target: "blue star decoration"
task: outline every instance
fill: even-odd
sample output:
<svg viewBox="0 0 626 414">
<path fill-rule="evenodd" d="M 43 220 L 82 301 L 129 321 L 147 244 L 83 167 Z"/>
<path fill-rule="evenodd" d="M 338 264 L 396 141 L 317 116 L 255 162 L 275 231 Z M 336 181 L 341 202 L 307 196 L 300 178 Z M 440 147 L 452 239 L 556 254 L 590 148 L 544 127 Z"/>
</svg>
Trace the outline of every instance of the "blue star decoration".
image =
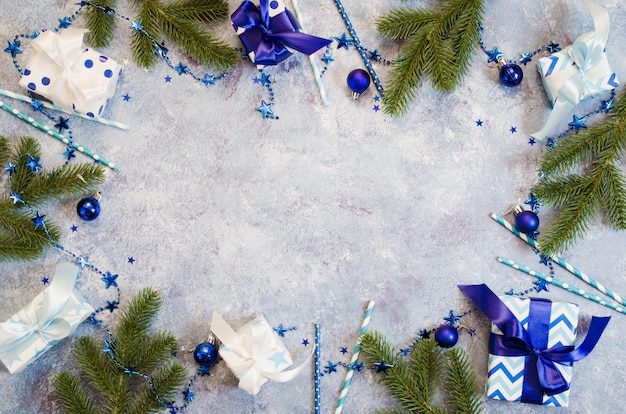
<svg viewBox="0 0 626 414">
<path fill-rule="evenodd" d="M 347 38 L 347 36 L 345 32 L 340 36 L 342 37 L 334 37 L 333 39 L 337 41 L 337 49 L 344 48 L 348 51 L 349 49 L 348 45 L 352 43 L 352 39 Z"/>
<path fill-rule="evenodd" d="M 44 277 L 43 279 L 42 277 L 42 282 L 45 286 L 46 285 L 49 283 L 49 278 Z"/>
<path fill-rule="evenodd" d="M 210 374 L 210 366 L 202 366 L 198 368 L 198 375 L 203 376 L 209 376 Z"/>
<path fill-rule="evenodd" d="M 340 352 L 345 355 L 348 351 L 346 347 L 341 347 Z"/>
<path fill-rule="evenodd" d="M 42 102 L 36 99 L 32 99 L 31 104 L 35 112 L 43 110 L 44 106 Z"/>
<path fill-rule="evenodd" d="M 155 50 L 155 54 L 157 54 L 160 58 L 164 59 L 169 51 L 164 45 L 165 44 L 159 44 L 161 45 L 156 45 Z"/>
<path fill-rule="evenodd" d="M 28 156 L 29 160 L 28 162 L 23 165 L 30 167 L 31 172 L 35 172 L 39 171 L 42 167 L 40 163 L 39 164 L 40 156 L 34 157 L 29 154 Z"/>
<path fill-rule="evenodd" d="M 450 309 L 449 316 L 443 318 L 446 322 L 447 324 L 452 326 L 453 325 L 457 323 L 460 319 L 461 317 L 458 315 L 452 310 L 451 311 Z"/>
<path fill-rule="evenodd" d="M 140 22 L 138 18 L 137 20 L 132 20 L 130 21 L 131 25 L 131 28 L 137 32 L 142 31 L 143 29 L 143 27 Z"/>
<path fill-rule="evenodd" d="M 65 118 L 61 116 L 60 116 L 58 121 L 55 125 L 56 128 L 58 128 L 60 134 L 65 129 L 69 129 L 69 118 Z"/>
<path fill-rule="evenodd" d="M 46 216 L 44 214 L 43 216 L 38 213 L 40 212 L 36 212 L 36 217 L 30 219 L 34 222 L 35 228 L 35 230 L 40 227 L 45 227 L 45 225 L 44 220 Z"/>
<path fill-rule="evenodd" d="M 387 374 L 388 369 L 392 368 L 393 366 L 386 363 L 385 363 L 384 359 L 381 359 L 380 362 L 376 363 L 373 364 L 376 369 L 377 374 L 378 373 L 382 373 Z"/>
<path fill-rule="evenodd" d="M 375 102 L 379 102 L 380 101 L 380 97 L 379 95 L 375 95 L 373 98 L 373 99 Z"/>
<path fill-rule="evenodd" d="M 15 163 L 9 162 L 7 167 L 4 169 L 8 174 L 9 176 L 16 171 L 16 169 L 17 165 Z"/>
<path fill-rule="evenodd" d="M 559 44 L 557 44 L 552 41 L 550 41 L 548 45 L 546 45 L 547 48 L 550 53 L 554 53 L 560 51 L 561 49 L 559 46 Z"/>
<path fill-rule="evenodd" d="M 3 51 L 11 54 L 12 58 L 15 58 L 17 54 L 21 53 L 23 52 L 21 48 L 19 47 L 21 42 L 17 38 L 14 42 L 8 41 L 8 47 Z"/>
<path fill-rule="evenodd" d="M 524 64 L 525 65 L 531 61 L 532 59 L 532 53 L 527 52 L 521 54 L 520 62 Z"/>
<path fill-rule="evenodd" d="M 66 17 L 65 17 L 61 19 L 58 19 L 59 23 L 59 28 L 68 28 L 71 24 L 72 22 L 70 18 Z"/>
<path fill-rule="evenodd" d="M 528 142 L 531 146 L 535 146 L 534 145 L 536 142 L 535 138 L 531 137 Z"/>
<path fill-rule="evenodd" d="M 506 295 L 511 296 L 515 296 L 516 294 L 515 290 L 513 289 L 508 290 L 510 291 L 505 292 Z"/>
<path fill-rule="evenodd" d="M 381 60 L 382 57 L 381 56 L 377 49 L 374 50 L 369 52 L 369 55 L 370 59 L 378 61 Z"/>
<path fill-rule="evenodd" d="M 549 138 L 548 137 L 546 147 L 547 145 L 548 150 L 550 150 L 558 146 L 558 142 L 556 139 L 552 138 Z"/>
<path fill-rule="evenodd" d="M 533 281 L 533 284 L 537 287 L 535 288 L 537 292 L 546 291 L 548 292 L 549 290 L 548 286 L 549 284 L 550 283 L 542 279 L 537 279 L 539 280 Z"/>
<path fill-rule="evenodd" d="M 181 62 L 179 62 L 179 64 L 175 67 L 174 68 L 177 72 L 179 76 L 188 72 L 188 67 Z"/>
<path fill-rule="evenodd" d="M 609 99 L 611 100 L 603 101 L 602 100 L 601 111 L 607 112 L 614 107 L 613 105 L 614 99 Z"/>
<path fill-rule="evenodd" d="M 192 402 L 195 395 L 191 389 L 189 387 L 187 390 L 183 392 L 185 400 L 191 402 Z"/>
<path fill-rule="evenodd" d="M 10 197 L 9 197 L 13 202 L 13 204 L 17 204 L 19 202 L 23 202 L 23 201 L 20 194 L 16 193 L 12 193 Z"/>
<path fill-rule="evenodd" d="M 116 301 L 107 301 L 107 305 L 104 308 L 109 310 L 111 313 L 116 309 L 118 308 L 118 302 Z"/>
<path fill-rule="evenodd" d="M 110 353 L 111 355 L 113 352 L 113 348 L 112 350 L 111 343 L 109 341 L 105 341 L 105 346 L 102 351 L 102 352 L 106 353 Z"/>
<path fill-rule="evenodd" d="M 567 124 L 571 127 L 577 132 L 581 129 L 586 129 L 587 127 L 585 123 L 587 117 L 580 118 L 576 115 L 573 115 L 573 121 Z"/>
<path fill-rule="evenodd" d="M 278 327 L 274 328 L 273 328 L 276 333 L 280 336 L 283 337 L 285 336 L 285 332 L 287 332 L 287 328 L 286 330 L 281 323 Z"/>
<path fill-rule="evenodd" d="M 409 354 L 410 350 L 410 348 L 403 348 L 405 349 L 401 349 L 400 352 L 404 355 L 402 356 L 407 356 Z"/>
<path fill-rule="evenodd" d="M 71 231 L 74 232 L 75 232 L 79 229 L 78 228 L 76 225 L 72 225 L 71 227 Z"/>
<path fill-rule="evenodd" d="M 208 87 L 211 85 L 215 84 L 215 77 L 207 74 L 205 74 L 205 76 L 202 80 L 206 87 Z"/>
<path fill-rule="evenodd" d="M 75 150 L 68 146 L 63 154 L 66 158 L 68 161 L 75 157 L 76 157 L 75 152 Z"/>
<path fill-rule="evenodd" d="M 471 336 L 472 336 L 476 335 L 476 330 L 474 329 L 469 329 L 468 331 L 468 335 Z"/>
<path fill-rule="evenodd" d="M 511 126 L 510 131 L 513 134 L 517 132 L 517 127 L 513 126 Z"/>
<path fill-rule="evenodd" d="M 332 362 L 333 361 L 328 361 L 327 365 L 324 368 L 324 372 L 329 374 L 333 372 L 337 372 L 337 364 Z"/>
<path fill-rule="evenodd" d="M 358 372 L 361 372 L 364 368 L 364 364 L 362 362 L 358 362 L 358 361 L 353 364 L 352 363 L 352 368 Z"/>
<path fill-rule="evenodd" d="M 128 258 L 127 261 L 129 264 L 133 264 L 135 261 L 135 260 L 132 256 Z"/>
<path fill-rule="evenodd" d="M 380 106 L 378 105 L 374 105 L 372 109 L 376 112 L 380 111 Z"/>
<path fill-rule="evenodd" d="M 92 314 L 90 317 L 90 324 L 91 322 L 94 326 L 98 326 L 102 324 L 102 320 L 97 319 L 95 316 L 95 314 Z"/>
<path fill-rule="evenodd" d="M 266 101 L 262 100 L 261 106 L 256 108 L 256 111 L 260 112 L 263 118 L 270 118 L 274 116 L 273 109 L 273 104 L 265 102 Z"/>
<path fill-rule="evenodd" d="M 307 339 L 303 339 L 302 341 L 302 345 L 306 347 L 307 346 L 309 345 L 309 340 Z"/>
<path fill-rule="evenodd" d="M 77 260 L 76 264 L 77 263 L 81 268 L 84 268 L 86 266 L 90 265 L 88 256 L 80 256 Z"/>
<path fill-rule="evenodd" d="M 171 79 L 173 79 L 168 75 L 164 78 L 166 84 L 167 83 L 171 83 Z"/>
<path fill-rule="evenodd" d="M 107 272 L 106 276 L 100 279 L 105 283 L 105 288 L 107 289 L 112 286 L 117 287 L 118 287 L 116 280 L 118 276 L 118 274 L 112 274 L 109 272 Z"/>
<path fill-rule="evenodd" d="M 324 53 L 322 59 L 327 66 L 330 62 L 334 61 L 334 58 L 332 57 L 332 53 L 329 48 Z"/>
<path fill-rule="evenodd" d="M 552 261 L 551 258 L 543 254 L 540 254 L 540 264 L 543 264 L 547 266 L 551 266 L 552 265 Z"/>
<path fill-rule="evenodd" d="M 491 50 L 486 52 L 488 56 L 488 62 L 497 62 L 502 56 L 503 58 L 503 53 L 500 52 L 497 46 L 496 46 Z"/>
<path fill-rule="evenodd" d="M 128 95 L 127 93 L 123 95 L 123 100 L 127 102 L 131 99 L 130 95 Z"/>
<path fill-rule="evenodd" d="M 419 338 L 424 339 L 429 339 L 430 335 L 430 332 L 428 330 L 424 329 L 422 329 L 419 333 Z"/>
<path fill-rule="evenodd" d="M 474 121 L 476 122 L 476 126 L 481 127 L 483 126 L 483 121 L 480 119 L 476 120 L 478 121 Z"/>
<path fill-rule="evenodd" d="M 533 211 L 538 207 L 540 207 L 542 204 L 539 200 L 533 193 L 529 193 L 529 198 L 523 203 L 529 205 Z"/>
<path fill-rule="evenodd" d="M 259 80 L 263 86 L 268 87 L 266 86 L 270 86 L 271 82 L 271 75 L 265 74 L 266 73 L 261 73 L 261 77 Z"/>
</svg>

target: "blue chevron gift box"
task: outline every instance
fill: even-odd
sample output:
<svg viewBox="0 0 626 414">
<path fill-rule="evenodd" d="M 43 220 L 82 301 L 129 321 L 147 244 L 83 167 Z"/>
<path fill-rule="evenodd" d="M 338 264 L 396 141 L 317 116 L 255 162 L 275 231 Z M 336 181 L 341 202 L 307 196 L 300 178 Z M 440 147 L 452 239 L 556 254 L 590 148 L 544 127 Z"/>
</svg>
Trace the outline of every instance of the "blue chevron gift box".
<svg viewBox="0 0 626 414">
<path fill-rule="evenodd" d="M 569 405 L 569 394 L 573 362 L 583 359 L 592 351 L 607 325 L 611 317 L 592 317 L 587 335 L 578 348 L 574 349 L 578 323 L 578 305 L 565 302 L 554 302 L 544 299 L 509 296 L 498 297 L 485 285 L 461 285 L 460 288 L 493 323 L 489 342 L 488 376 L 486 391 L 487 397 L 493 399 L 565 407 Z"/>
</svg>

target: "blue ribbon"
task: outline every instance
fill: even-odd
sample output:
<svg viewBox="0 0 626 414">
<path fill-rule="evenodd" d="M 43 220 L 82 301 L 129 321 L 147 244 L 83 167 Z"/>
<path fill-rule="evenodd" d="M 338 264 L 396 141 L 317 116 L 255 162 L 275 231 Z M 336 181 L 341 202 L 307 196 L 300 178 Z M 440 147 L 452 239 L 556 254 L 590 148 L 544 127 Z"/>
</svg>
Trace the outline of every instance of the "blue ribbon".
<svg viewBox="0 0 626 414">
<path fill-rule="evenodd" d="M 494 324 L 502 331 L 503 335 L 491 335 L 489 351 L 492 355 L 505 356 L 525 356 L 525 369 L 521 401 L 538 404 L 542 404 L 544 394 L 553 395 L 569 390 L 569 385 L 555 364 L 570 366 L 575 362 L 584 358 L 592 351 L 607 325 L 611 317 L 592 317 L 587 336 L 577 349 L 572 346 L 557 346 L 547 349 L 551 310 L 551 301 L 539 299 L 531 299 L 528 321 L 528 329 L 525 329 L 510 310 L 484 283 L 480 285 L 459 285 L 459 287 Z"/>
<path fill-rule="evenodd" d="M 279 3 L 275 0 L 260 0 L 260 8 L 249 1 L 244 1 L 231 17 L 235 31 L 240 28 L 244 30 L 239 36 L 245 48 L 248 53 L 254 52 L 253 60 L 255 64 L 265 66 L 275 65 L 289 57 L 292 53 L 287 48 L 309 55 L 329 44 L 331 40 L 318 37 L 300 32 L 301 28 L 297 20 L 290 11 L 286 9 L 271 18 L 269 7 L 278 8 Z"/>
</svg>

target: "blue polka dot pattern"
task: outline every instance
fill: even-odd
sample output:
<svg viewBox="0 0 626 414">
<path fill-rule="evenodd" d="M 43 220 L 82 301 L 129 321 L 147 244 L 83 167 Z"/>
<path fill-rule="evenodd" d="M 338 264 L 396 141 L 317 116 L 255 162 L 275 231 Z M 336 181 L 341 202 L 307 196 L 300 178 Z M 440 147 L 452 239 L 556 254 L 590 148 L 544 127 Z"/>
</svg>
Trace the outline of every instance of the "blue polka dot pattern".
<svg viewBox="0 0 626 414">
<path fill-rule="evenodd" d="M 273 9 L 277 9 L 278 7 L 278 2 L 276 1 L 271 1 L 270 3 L 270 7 Z"/>
<path fill-rule="evenodd" d="M 101 113 L 102 115 L 103 109 L 104 111 L 104 106 L 102 105 L 101 105 L 98 111 L 99 116 Z"/>
<path fill-rule="evenodd" d="M 106 69 L 104 72 L 104 76 L 107 78 L 111 78 L 113 75 L 113 71 L 109 69 Z"/>
<path fill-rule="evenodd" d="M 41 83 L 45 86 L 48 86 L 50 83 L 50 79 L 48 77 L 44 77 L 41 79 Z"/>
<path fill-rule="evenodd" d="M 36 91 L 36 86 L 34 82 L 33 84 L 32 82 L 28 84 L 28 88 L 34 91 L 35 89 Z"/>
<path fill-rule="evenodd" d="M 84 64 L 87 69 L 88 67 L 88 69 L 93 67 L 93 61 L 90 59 L 86 59 L 88 60 L 85 60 Z"/>
<path fill-rule="evenodd" d="M 86 115 L 92 117 L 94 117 L 94 114 L 91 112 L 87 112 Z"/>
<path fill-rule="evenodd" d="M 99 57 L 100 62 L 104 63 L 105 62 L 109 59 L 105 56 L 101 55 Z"/>
<path fill-rule="evenodd" d="M 31 72 L 29 69 L 25 69 L 23 73 L 25 77 L 26 76 L 29 76 Z"/>
</svg>

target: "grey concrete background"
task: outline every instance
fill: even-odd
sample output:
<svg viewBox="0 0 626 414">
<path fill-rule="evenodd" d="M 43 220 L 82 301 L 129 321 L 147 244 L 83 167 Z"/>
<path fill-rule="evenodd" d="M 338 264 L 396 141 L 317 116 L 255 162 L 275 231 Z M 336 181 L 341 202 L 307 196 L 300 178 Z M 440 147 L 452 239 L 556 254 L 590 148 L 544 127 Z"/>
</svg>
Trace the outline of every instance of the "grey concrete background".
<svg viewBox="0 0 626 414">
<path fill-rule="evenodd" d="M 407 115 L 396 119 L 373 110 L 375 91 L 372 86 L 359 101 L 352 101 L 344 80 L 351 69 L 364 67 L 356 50 L 334 50 L 334 60 L 323 80 L 330 104 L 322 106 L 306 56 L 296 55 L 267 71 L 274 80 L 276 120 L 263 119 L 255 110 L 267 92 L 251 80 L 258 74 L 249 62 L 241 62 L 226 79 L 208 88 L 160 64 L 147 72 L 133 65 L 129 45 L 130 29 L 121 23 L 111 47 L 102 52 L 124 64 L 124 74 L 104 116 L 132 125 L 129 133 L 72 118 L 75 140 L 122 166 L 120 173 L 110 173 L 103 187 L 102 215 L 93 222 L 80 221 L 74 210 L 78 199 L 50 206 L 44 213 L 63 226 L 62 244 L 101 268 L 119 274 L 123 302 L 145 285 L 158 289 L 165 301 L 154 328 L 170 330 L 189 348 L 207 338 L 211 313 L 218 310 L 236 329 L 260 313 L 272 324 L 298 327 L 283 338 L 297 364 L 309 350 L 300 344 L 306 337 L 313 344 L 313 323 L 321 324 L 322 361 L 349 361 L 368 299 L 377 301 L 370 327 L 384 333 L 397 347 L 405 347 L 420 330 L 437 327 L 452 308 L 458 313 L 471 307 L 455 285 L 462 283 L 486 283 L 498 293 L 532 287 L 532 279 L 495 262 L 500 254 L 541 270 L 537 258 L 526 245 L 487 217 L 525 199 L 537 179 L 536 164 L 545 146 L 528 144 L 529 133 L 538 129 L 551 110 L 533 63 L 526 67 L 523 85 L 508 90 L 497 83 L 497 70 L 478 52 L 463 85 L 453 93 L 439 94 L 425 83 Z M 509 57 L 553 40 L 564 47 L 593 26 L 583 1 L 498 1 L 487 3 L 484 27 L 487 46 L 497 44 Z M 592 355 L 575 365 L 568 413 L 623 413 L 624 316 L 553 287 L 544 297 L 580 303 L 583 322 L 593 315 L 613 315 L 613 320 Z M 217 365 L 210 377 L 198 378 L 189 413 L 304 413 L 313 411 L 313 366 L 286 384 L 267 383 L 256 397 L 242 392 L 225 364 Z M 51 384 L 54 374 L 73 366 L 72 341 L 81 334 L 104 335 L 88 323 L 18 375 L 0 368 L 0 413 L 57 412 Z M 624 233 L 611 232 L 599 219 L 585 238 L 564 258 L 620 293 L 626 291 Z M 56 263 L 69 257 L 51 248 L 40 261 L 1 264 L 0 320 L 8 318 L 42 289 L 41 278 L 51 276 Z M 52 27 L 75 10 L 74 0 L 27 0 L 19 2 L 4 1 L 0 10 L 0 39 L 9 40 L 16 34 Z M 374 19 L 404 2 L 344 0 L 345 7 L 363 44 L 391 59 L 398 55 L 399 43 L 382 40 L 375 31 Z M 392 404 L 376 375 L 368 372 L 355 376 L 343 412 L 367 413 Z M 333 2 L 300 1 L 306 30 L 322 37 L 340 36 L 346 30 Z M 618 77 L 626 80 L 626 57 L 621 51 L 626 40 L 625 7 L 620 0 L 603 0 L 612 24 L 607 50 Z M 47 167 L 62 164 L 64 146 L 14 117 L 0 113 L 1 134 L 14 140 L 23 134 L 40 138 L 44 149 L 43 164 Z M 472 337 L 462 332 L 459 345 L 467 349 L 483 383 L 486 378 L 488 320 L 476 311 L 461 321 L 478 333 Z M 113 298 L 94 272 L 81 271 L 78 287 L 95 307 Z M 322 412 L 333 411 L 345 371 L 322 377 Z M 542 413 L 559 409 L 485 400 L 485 413 Z M 0 60 L 0 88 L 19 91 L 18 76 L 7 53 Z M 240 44 L 227 21 L 210 28 L 234 47 Z M 575 113 L 581 116 L 598 106 L 601 98 L 579 105 Z M 168 44 L 173 62 L 188 61 L 173 44 Z M 179 354 L 179 359 L 192 372 L 196 367 L 190 354 Z M 130 2 L 119 1 L 118 12 L 133 17 Z M 575 285 L 583 284 L 559 268 L 556 276 Z M 554 212 L 543 209 L 542 226 L 550 222 Z M 375 66 L 384 83 L 390 68 Z M 25 53 L 17 57 L 25 64 L 29 42 L 23 42 Z M 105 315 L 105 323 L 114 324 L 117 314 Z M 414 2 L 407 5 L 433 6 L 434 2 Z M 29 106 L 14 102 L 15 106 L 29 113 Z M 202 76 L 205 68 L 190 66 Z M 231 0 L 231 13 L 240 4 Z M 81 16 L 73 26 L 83 27 Z"/>
</svg>

